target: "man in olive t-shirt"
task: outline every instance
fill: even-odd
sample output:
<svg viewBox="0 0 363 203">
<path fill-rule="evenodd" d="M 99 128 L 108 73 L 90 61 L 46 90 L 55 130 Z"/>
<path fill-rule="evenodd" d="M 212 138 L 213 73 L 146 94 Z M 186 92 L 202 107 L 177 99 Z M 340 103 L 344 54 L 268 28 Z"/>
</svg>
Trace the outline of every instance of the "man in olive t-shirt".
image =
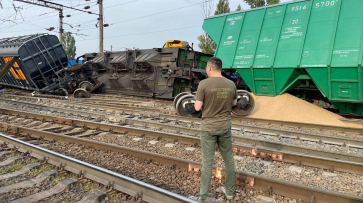
<svg viewBox="0 0 363 203">
<path fill-rule="evenodd" d="M 215 154 L 215 146 L 217 142 L 221 154 L 224 160 L 226 176 L 225 187 L 221 187 L 221 192 L 225 193 L 228 200 L 233 199 L 235 180 L 235 172 L 233 154 L 231 135 L 231 114 L 232 106 L 236 105 L 237 101 L 237 92 L 235 84 L 233 82 L 222 76 L 221 72 L 222 68 L 222 61 L 218 58 L 213 57 L 207 62 L 206 72 L 209 78 L 200 82 L 196 96 L 196 102 L 194 106 L 196 111 L 200 111 L 203 106 L 201 136 L 202 160 L 202 174 L 200 194 L 202 201 L 208 201 L 209 197 L 209 190 L 211 182 L 213 162 Z"/>
</svg>

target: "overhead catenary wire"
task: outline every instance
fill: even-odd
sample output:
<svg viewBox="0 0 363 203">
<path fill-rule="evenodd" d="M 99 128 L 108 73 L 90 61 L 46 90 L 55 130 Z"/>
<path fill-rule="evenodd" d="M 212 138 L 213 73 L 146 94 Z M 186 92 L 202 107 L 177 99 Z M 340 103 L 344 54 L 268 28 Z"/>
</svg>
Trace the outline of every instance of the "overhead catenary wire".
<svg viewBox="0 0 363 203">
<path fill-rule="evenodd" d="M 130 3 L 136 2 L 137 1 L 141 1 L 139 0 L 132 0 L 134 1 L 130 1 L 114 5 L 106 7 L 107 8 L 111 8 L 117 6 L 124 5 Z M 9 29 L 19 24 L 22 24 L 22 22 L 18 22 L 20 23 L 7 27 L 3 28 L 0 28 L 0 30 L 4 31 L 5 30 Z M 92 21 L 87 21 L 79 22 L 71 23 L 76 26 L 78 24 L 82 24 L 84 22 L 93 22 L 96 20 L 90 20 Z M 33 18 L 30 20 L 35 21 L 43 19 L 46 19 L 50 17 L 53 17 L 51 16 L 47 16 L 49 17 L 45 17 L 40 19 Z M 94 27 L 95 28 L 97 27 L 95 26 L 94 25 L 93 23 L 92 25 L 87 26 L 81 26 L 84 27 L 88 28 L 89 29 L 86 29 L 87 31 L 88 30 L 92 27 L 93 30 L 93 25 Z M 40 15 L 44 15 L 55 12 L 53 11 L 54 12 L 50 12 L 43 14 Z M 73 14 L 76 15 L 81 14 L 83 13 L 79 13 L 77 14 Z M 82 31 L 81 29 L 77 29 L 78 31 Z M 91 3 L 89 2 L 87 3 L 85 3 L 87 4 Z M 85 4 L 81 4 L 81 5 L 85 5 Z M 55 15 L 53 16 L 57 16 L 59 15 Z M 82 29 L 84 30 L 85 30 L 85 29 Z"/>
<path fill-rule="evenodd" d="M 197 25 L 199 26 L 194 26 L 186 27 L 171 29 L 161 30 L 149 32 L 140 33 L 136 33 L 123 35 L 119 35 L 115 36 L 105 37 L 105 39 L 108 38 L 115 38 L 120 37 L 133 36 L 147 34 L 157 33 L 162 32 L 173 31 L 185 29 L 197 28 L 201 28 L 201 25 Z M 81 40 L 78 42 L 85 41 L 86 41 L 98 39 L 99 38 L 90 38 L 92 39 Z"/>
<path fill-rule="evenodd" d="M 134 2 L 139 1 L 141 0 L 134 0 L 132 1 L 127 2 L 120 4 L 118 4 L 107 7 L 105 8 L 111 8 L 117 6 L 123 5 Z M 38 18 L 34 18 L 33 21 L 36 21 L 46 19 L 52 17 L 57 16 L 59 15 L 51 15 L 53 16 L 49 16 L 42 18 L 36 19 Z M 72 14 L 72 16 L 84 14 L 85 13 L 75 13 L 75 11 L 67 13 L 64 15 Z M 94 10 L 90 10 L 92 11 L 96 11 L 99 9 L 92 9 Z M 79 22 L 75 22 L 76 25 Z M 97 3 L 93 4 L 96 5 L 97 5 Z M 53 12 L 48 12 L 51 13 L 55 13 Z M 81 4 L 84 5 L 86 4 Z M 87 4 L 89 4 L 88 2 Z M 73 14 L 74 13 L 76 14 Z"/>
<path fill-rule="evenodd" d="M 113 23 L 109 23 L 109 25 L 111 25 L 123 23 L 132 21 L 141 19 L 149 17 L 158 15 L 171 12 L 174 11 L 187 8 L 192 6 L 199 5 L 203 3 L 205 2 L 193 4 L 186 6 L 177 8 L 170 10 L 165 11 L 151 14 L 143 16 L 136 18 L 125 20 Z M 86 30 L 94 29 L 95 28 L 91 28 L 87 29 L 83 29 L 83 31 Z"/>
<path fill-rule="evenodd" d="M 77 11 L 81 11 L 86 12 L 90 14 L 94 14 L 99 15 L 97 14 L 89 11 L 85 11 L 83 10 L 77 9 L 73 7 L 66 6 L 52 2 L 48 1 L 40 0 L 39 1 L 37 2 L 26 1 L 20 0 L 22 2 L 38 5 L 38 3 L 39 2 L 39 5 L 43 6 L 42 5 L 44 4 L 51 5 L 51 7 L 57 8 L 56 10 L 64 8 L 69 8 Z M 5 30 L 7 30 L 17 25 L 21 24 L 26 21 L 23 18 L 23 21 L 19 22 L 12 21 L 10 20 L 6 20 L 13 23 L 15 24 L 7 27 L 4 27 L 0 28 L 2 32 Z M 15 10 L 15 5 L 13 4 L 15 11 L 17 12 L 16 8 Z M 79 35 L 83 35 L 85 34 L 79 33 Z M 0 19 L 0 21 L 6 21 Z M 29 23 L 32 25 L 35 25 L 31 23 Z M 44 3 L 40 4 L 42 2 Z M 71 25 L 70 25 L 71 27 L 73 26 Z"/>
<path fill-rule="evenodd" d="M 27 17 L 29 21 L 30 20 L 35 21 L 50 18 L 48 17 L 58 16 L 58 14 L 42 18 L 38 19 L 36 18 L 40 18 L 38 17 L 42 16 L 55 13 L 58 11 L 49 11 L 51 12 L 47 12 L 39 15 L 35 15 Z M 90 3 L 91 2 L 85 3 L 74 7 L 82 6 L 87 4 L 91 4 Z M 66 16 L 68 14 L 67 12 Z M 74 12 L 76 12 L 75 10 Z"/>
</svg>

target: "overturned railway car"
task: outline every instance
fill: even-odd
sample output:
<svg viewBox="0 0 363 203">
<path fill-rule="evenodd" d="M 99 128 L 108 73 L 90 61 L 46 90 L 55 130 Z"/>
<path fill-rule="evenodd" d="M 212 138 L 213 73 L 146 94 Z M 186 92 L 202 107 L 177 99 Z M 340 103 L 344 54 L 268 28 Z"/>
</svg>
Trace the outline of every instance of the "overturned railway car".
<svg viewBox="0 0 363 203">
<path fill-rule="evenodd" d="M 102 93 L 119 94 L 141 96 L 158 98 L 171 99 L 182 92 L 195 90 L 200 80 L 205 79 L 205 69 L 207 62 L 211 56 L 203 53 L 194 51 L 186 42 L 172 40 L 167 42 L 163 48 L 146 49 L 142 50 L 136 49 L 122 51 L 98 53 L 88 53 L 81 56 L 84 60 L 84 64 L 77 64 L 61 71 L 70 74 L 74 74 L 77 79 L 81 82 L 78 89 L 74 92 L 74 97 L 89 97 L 89 92 Z"/>
<path fill-rule="evenodd" d="M 64 87 L 73 79 L 68 74 L 60 72 L 62 69 L 67 67 L 68 60 L 65 52 L 57 37 L 53 35 L 43 34 L 25 35 L 24 36 L 0 39 L 0 86 L 13 87 L 27 90 L 38 91 L 44 93 L 49 93 L 62 92 L 66 94 Z"/>
<path fill-rule="evenodd" d="M 223 59 L 223 70 L 236 69 L 250 89 L 257 95 L 275 96 L 287 92 L 308 100 L 324 100 L 331 103 L 342 113 L 350 113 L 363 114 L 363 74 L 362 69 L 363 57 L 363 11 L 363 0 L 301 0 L 265 7 L 214 16 L 204 20 L 203 28 L 217 45 L 215 56 Z"/>
</svg>

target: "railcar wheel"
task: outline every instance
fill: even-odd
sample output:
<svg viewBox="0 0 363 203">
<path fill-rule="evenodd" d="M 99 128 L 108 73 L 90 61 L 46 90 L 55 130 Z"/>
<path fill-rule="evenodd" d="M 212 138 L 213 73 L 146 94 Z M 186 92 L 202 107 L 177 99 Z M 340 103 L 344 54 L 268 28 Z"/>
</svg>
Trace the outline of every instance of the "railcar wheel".
<svg viewBox="0 0 363 203">
<path fill-rule="evenodd" d="M 238 116 L 246 116 L 250 114 L 253 110 L 255 106 L 255 102 L 253 96 L 248 92 L 244 90 L 238 90 L 237 93 L 238 97 L 237 98 L 237 106 L 234 106 L 232 109 L 232 113 Z"/>
<path fill-rule="evenodd" d="M 79 85 L 79 88 L 85 89 L 87 92 L 91 93 L 91 92 L 93 88 L 93 86 L 90 82 L 86 81 L 82 81 Z"/>
<path fill-rule="evenodd" d="M 195 111 L 194 108 L 195 101 L 195 96 L 190 94 L 186 94 L 186 95 L 179 97 L 176 106 L 176 110 L 179 116 L 187 117 L 200 118 L 202 115 L 202 111 Z"/>
<path fill-rule="evenodd" d="M 60 88 L 56 90 L 55 93 L 56 95 L 63 96 L 68 96 L 68 91 L 64 88 Z"/>
<path fill-rule="evenodd" d="M 181 92 L 183 93 L 179 93 L 174 99 L 173 103 L 174 109 L 178 109 L 176 107 L 176 105 L 179 99 L 180 98 L 185 95 L 191 94 L 188 92 Z"/>
<path fill-rule="evenodd" d="M 89 98 L 91 94 L 86 90 L 82 88 L 78 88 L 78 89 L 74 91 L 74 97 L 77 98 Z"/>
</svg>

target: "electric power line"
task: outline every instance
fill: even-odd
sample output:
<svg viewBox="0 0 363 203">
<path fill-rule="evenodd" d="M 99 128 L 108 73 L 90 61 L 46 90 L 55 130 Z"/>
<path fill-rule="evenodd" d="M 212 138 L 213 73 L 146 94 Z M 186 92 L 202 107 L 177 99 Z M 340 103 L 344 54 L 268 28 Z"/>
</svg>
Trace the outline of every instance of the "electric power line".
<svg viewBox="0 0 363 203">
<path fill-rule="evenodd" d="M 186 6 L 177 8 L 170 10 L 165 11 L 152 14 L 151 14 L 144 16 L 143 16 L 136 18 L 126 20 L 113 23 L 108 24 L 110 25 L 113 25 L 122 23 L 127 22 L 128 22 L 141 19 L 149 17 L 158 15 L 171 12 L 174 11 L 183 9 L 204 3 L 205 2 L 193 4 Z M 90 28 L 86 29 L 82 29 L 84 30 L 88 30 L 93 29 L 95 28 Z"/>
<path fill-rule="evenodd" d="M 123 35 L 119 35 L 115 36 L 105 37 L 106 38 L 113 38 L 122 37 L 131 36 L 140 35 L 156 33 L 163 32 L 179 30 L 186 29 L 197 28 L 201 28 L 201 25 L 197 25 L 199 26 L 195 26 L 179 28 L 163 30 L 154 31 L 150 32 L 138 33 Z M 86 41 L 98 39 L 99 38 L 90 38 L 92 39 L 80 40 L 81 41 Z"/>
</svg>

